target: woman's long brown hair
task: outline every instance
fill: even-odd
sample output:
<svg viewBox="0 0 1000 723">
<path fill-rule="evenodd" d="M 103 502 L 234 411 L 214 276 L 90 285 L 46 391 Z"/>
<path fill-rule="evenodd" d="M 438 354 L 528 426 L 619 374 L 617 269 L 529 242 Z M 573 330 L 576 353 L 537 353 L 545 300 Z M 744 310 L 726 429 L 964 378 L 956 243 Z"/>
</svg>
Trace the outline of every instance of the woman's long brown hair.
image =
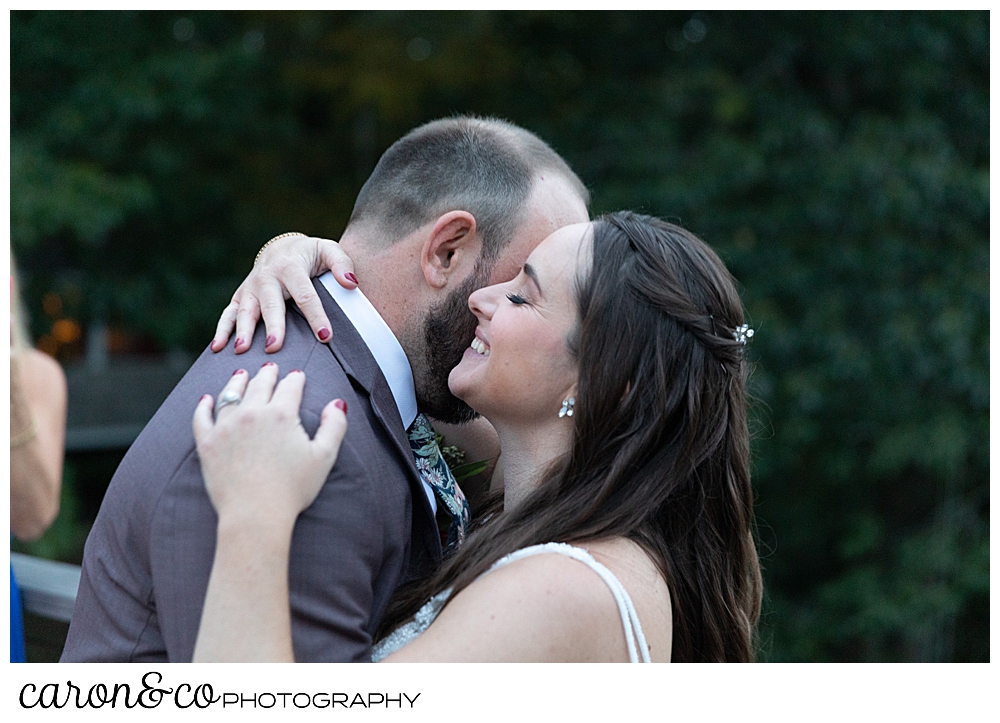
<svg viewBox="0 0 1000 723">
<path fill-rule="evenodd" d="M 753 537 L 752 491 L 750 486 L 745 347 L 733 334 L 744 322 L 744 312 L 732 277 L 720 259 L 704 242 L 680 227 L 652 217 L 620 211 L 595 221 L 592 270 L 577 286 L 578 325 L 568 342 L 580 369 L 574 416 L 565 420 L 575 426 L 572 448 L 545 473 L 539 486 L 515 508 L 493 515 L 469 536 L 462 548 L 428 579 L 399 592 L 382 623 L 382 636 L 410 617 L 432 595 L 451 586 L 456 594 L 503 556 L 522 547 L 552 541 L 577 542 L 622 536 L 637 542 L 655 561 L 668 585 L 672 604 L 672 661 L 753 661 L 762 590 L 759 561 Z"/>
</svg>

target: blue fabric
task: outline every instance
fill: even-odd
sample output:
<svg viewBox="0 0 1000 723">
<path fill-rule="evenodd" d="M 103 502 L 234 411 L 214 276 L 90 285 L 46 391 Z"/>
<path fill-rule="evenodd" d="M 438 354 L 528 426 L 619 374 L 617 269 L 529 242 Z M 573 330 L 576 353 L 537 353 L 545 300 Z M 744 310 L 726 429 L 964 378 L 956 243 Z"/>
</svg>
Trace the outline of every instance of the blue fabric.
<svg viewBox="0 0 1000 723">
<path fill-rule="evenodd" d="M 10 613 L 11 617 L 10 630 L 10 663 L 26 662 L 22 614 L 19 590 L 15 580 L 13 568 L 11 566 L 10 577 Z"/>
</svg>

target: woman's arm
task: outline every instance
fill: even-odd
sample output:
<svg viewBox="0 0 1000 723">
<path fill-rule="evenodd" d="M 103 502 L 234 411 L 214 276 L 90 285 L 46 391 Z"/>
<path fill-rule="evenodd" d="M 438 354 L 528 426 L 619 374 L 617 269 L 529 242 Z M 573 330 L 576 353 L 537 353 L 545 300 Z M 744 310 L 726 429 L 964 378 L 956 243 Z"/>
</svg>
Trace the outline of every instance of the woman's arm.
<svg viewBox="0 0 1000 723">
<path fill-rule="evenodd" d="M 216 353 L 224 348 L 235 327 L 236 335 L 234 349 L 238 355 L 248 350 L 258 321 L 263 317 L 267 334 L 265 349 L 268 353 L 277 351 L 282 347 L 285 330 L 285 300 L 292 298 L 302 311 L 313 331 L 322 342 L 329 338 L 330 323 L 310 279 L 330 269 L 340 285 L 350 290 L 357 287 L 353 263 L 335 241 L 292 233 L 275 237 L 262 248 L 249 275 L 238 288 L 220 318 L 211 347 Z"/>
<path fill-rule="evenodd" d="M 335 462 L 347 426 L 344 401 L 332 400 L 322 412 L 320 427 L 311 441 L 298 420 L 306 374 L 293 370 L 277 386 L 278 366 L 268 362 L 251 381 L 246 371 L 238 370 L 219 396 L 221 401 L 231 394 L 239 402 L 219 404 L 218 413 L 213 418 L 214 400 L 207 394 L 194 411 L 193 428 L 207 492 L 218 514 L 216 550 L 194 653 L 194 661 L 293 661 L 288 582 L 288 558 L 293 528 L 299 513 L 313 502 Z"/>
<path fill-rule="evenodd" d="M 220 518 L 217 530 L 217 545 L 192 662 L 294 662 L 289 601 L 288 574 L 289 552 L 293 521 L 261 520 L 256 524 L 248 520 L 240 521 Z"/>
<path fill-rule="evenodd" d="M 19 539 L 32 540 L 42 535 L 58 514 L 62 472 L 67 398 L 66 380 L 60 364 L 47 355 L 32 348 L 11 354 L 10 403 L 11 410 L 10 431 L 11 436 L 10 519 L 11 532 Z"/>
</svg>

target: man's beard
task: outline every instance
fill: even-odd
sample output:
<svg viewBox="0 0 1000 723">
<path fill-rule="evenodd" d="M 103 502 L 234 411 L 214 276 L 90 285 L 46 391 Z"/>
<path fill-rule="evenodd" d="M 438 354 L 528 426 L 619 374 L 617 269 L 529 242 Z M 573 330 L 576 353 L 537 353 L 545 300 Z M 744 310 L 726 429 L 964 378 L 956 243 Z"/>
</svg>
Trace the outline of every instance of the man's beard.
<svg viewBox="0 0 1000 723">
<path fill-rule="evenodd" d="M 470 310 L 468 304 L 469 295 L 488 283 L 488 271 L 477 269 L 440 304 L 430 309 L 424 323 L 426 377 L 416 390 L 418 405 L 422 411 L 443 422 L 455 424 L 467 423 L 479 415 L 464 402 L 453 395 L 448 387 L 448 378 L 451 371 L 460 362 L 474 335 L 478 320 Z"/>
</svg>

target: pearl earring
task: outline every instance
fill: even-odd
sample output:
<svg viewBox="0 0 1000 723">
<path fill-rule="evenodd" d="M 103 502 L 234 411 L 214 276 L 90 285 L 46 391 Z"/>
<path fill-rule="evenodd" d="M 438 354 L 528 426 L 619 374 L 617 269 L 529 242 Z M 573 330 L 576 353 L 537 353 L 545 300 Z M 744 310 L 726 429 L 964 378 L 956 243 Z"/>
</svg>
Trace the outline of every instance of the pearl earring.
<svg viewBox="0 0 1000 723">
<path fill-rule="evenodd" d="M 575 397 L 571 397 L 563 401 L 562 406 L 558 413 L 559 418 L 567 417 L 572 417 L 574 412 Z"/>
</svg>

